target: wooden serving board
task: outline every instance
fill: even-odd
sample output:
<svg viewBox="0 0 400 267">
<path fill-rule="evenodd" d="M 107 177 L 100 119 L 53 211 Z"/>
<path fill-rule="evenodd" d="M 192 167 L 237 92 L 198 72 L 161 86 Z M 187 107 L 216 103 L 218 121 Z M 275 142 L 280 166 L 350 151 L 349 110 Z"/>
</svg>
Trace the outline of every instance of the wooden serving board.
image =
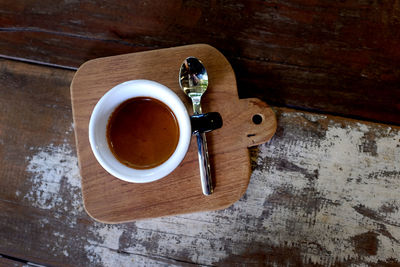
<svg viewBox="0 0 400 267">
<path fill-rule="evenodd" d="M 83 64 L 76 73 L 71 84 L 72 105 L 78 156 L 81 174 L 84 205 L 88 214 L 96 220 L 107 223 L 119 223 L 141 219 L 226 208 L 239 199 L 245 192 L 249 182 L 251 170 L 248 147 L 264 143 L 272 137 L 276 129 L 276 116 L 267 104 L 257 99 L 238 99 L 235 75 L 230 64 L 220 52 L 211 46 L 203 44 L 185 46 L 95 59 Z M 88 126 L 91 113 L 98 100 L 109 90 L 118 84 L 128 80 L 141 79 L 153 80 L 165 85 L 176 92 L 186 105 L 191 114 L 191 101 L 180 89 L 178 79 L 179 68 L 184 59 L 189 56 L 194 56 L 202 60 L 209 74 L 209 87 L 202 100 L 203 112 L 218 111 L 223 119 L 223 127 L 207 134 L 207 138 L 214 189 L 212 196 L 204 196 L 201 189 L 196 142 L 193 136 L 188 153 L 179 167 L 166 177 L 152 183 L 140 184 L 124 182 L 108 174 L 97 162 L 90 148 L 88 137 Z M 253 123 L 253 115 L 260 115 L 263 121 L 258 124 Z"/>
</svg>

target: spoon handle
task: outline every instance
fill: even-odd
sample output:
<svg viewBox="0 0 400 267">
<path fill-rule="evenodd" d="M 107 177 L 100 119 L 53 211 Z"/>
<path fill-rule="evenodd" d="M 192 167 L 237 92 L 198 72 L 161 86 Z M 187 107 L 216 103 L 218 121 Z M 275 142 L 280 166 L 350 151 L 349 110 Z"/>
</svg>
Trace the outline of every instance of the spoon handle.
<svg viewBox="0 0 400 267">
<path fill-rule="evenodd" d="M 212 182 L 210 171 L 210 167 L 209 160 L 208 151 L 205 133 L 196 133 L 197 142 L 198 146 L 198 152 L 199 164 L 200 174 L 202 189 L 204 195 L 208 195 L 212 194 L 213 191 Z"/>
</svg>

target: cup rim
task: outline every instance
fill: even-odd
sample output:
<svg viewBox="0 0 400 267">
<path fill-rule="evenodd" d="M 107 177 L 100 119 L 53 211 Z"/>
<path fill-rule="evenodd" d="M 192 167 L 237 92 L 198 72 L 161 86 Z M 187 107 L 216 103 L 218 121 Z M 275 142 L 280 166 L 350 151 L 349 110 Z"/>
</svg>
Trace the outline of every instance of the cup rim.
<svg viewBox="0 0 400 267">
<path fill-rule="evenodd" d="M 140 183 L 145 183 L 158 180 L 168 175 L 176 168 L 177 168 L 184 158 L 189 148 L 191 136 L 191 129 L 190 118 L 186 108 L 181 99 L 169 88 L 155 81 L 141 79 L 139 80 L 132 80 L 121 83 L 115 86 L 105 93 L 96 104 L 92 112 L 89 123 L 89 142 L 93 153 L 96 159 L 103 168 L 109 173 L 115 177 L 127 182 Z M 108 145 L 106 138 L 106 127 L 109 117 L 116 107 L 126 100 L 135 97 L 149 97 L 157 99 L 167 105 L 174 113 L 178 122 L 180 134 L 178 144 L 174 152 L 168 160 L 153 168 L 147 169 L 136 169 L 127 166 L 118 161 L 112 153 Z"/>
</svg>

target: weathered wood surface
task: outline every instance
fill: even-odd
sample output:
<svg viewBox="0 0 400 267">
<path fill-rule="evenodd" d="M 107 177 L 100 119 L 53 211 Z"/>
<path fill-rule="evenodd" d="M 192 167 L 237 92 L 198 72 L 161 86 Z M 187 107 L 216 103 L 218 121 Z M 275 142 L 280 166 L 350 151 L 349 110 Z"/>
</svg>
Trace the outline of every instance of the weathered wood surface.
<svg viewBox="0 0 400 267">
<path fill-rule="evenodd" d="M 400 131 L 398 127 L 353 121 L 341 118 L 276 108 L 279 126 L 276 134 L 270 142 L 251 149 L 253 172 L 247 192 L 238 202 L 224 210 L 153 219 L 118 225 L 108 225 L 95 222 L 83 211 L 73 130 L 69 91 L 69 85 L 74 72 L 2 60 L 0 64 L 0 220 L 0 253 L 34 263 L 61 266 L 109 266 L 152 265 L 179 266 L 191 264 L 229 266 L 236 264 L 279 265 L 347 265 L 398 266 L 400 262 L 400 164 Z"/>
<path fill-rule="evenodd" d="M 400 124 L 400 4 L 398 0 L 372 1 L 353 0 L 347 1 L 298 0 L 204 1 L 138 1 L 119 0 L 106 2 L 98 0 L 78 1 L 4 1 L 0 1 L 0 54 L 68 66 L 77 67 L 88 59 L 112 55 L 197 43 L 208 43 L 222 51 L 232 64 L 238 77 L 240 97 L 258 97 L 271 104 L 293 106 Z"/>
</svg>

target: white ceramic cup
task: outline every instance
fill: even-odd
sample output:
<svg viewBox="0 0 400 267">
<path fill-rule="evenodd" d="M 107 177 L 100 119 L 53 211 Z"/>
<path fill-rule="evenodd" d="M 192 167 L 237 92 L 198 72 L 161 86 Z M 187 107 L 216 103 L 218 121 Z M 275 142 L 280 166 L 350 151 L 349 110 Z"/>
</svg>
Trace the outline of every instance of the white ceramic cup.
<svg viewBox="0 0 400 267">
<path fill-rule="evenodd" d="M 143 183 L 155 181 L 168 175 L 182 162 L 187 152 L 190 142 L 192 132 L 190 119 L 186 107 L 177 95 L 171 90 L 165 86 L 156 82 L 147 80 L 133 80 L 119 84 L 107 92 L 99 101 L 96 105 L 92 113 L 89 124 L 89 139 L 92 151 L 100 165 L 110 174 L 120 179 L 128 182 Z M 134 169 L 123 164 L 116 159 L 109 147 L 106 136 L 106 131 L 108 120 L 114 110 L 123 102 L 134 97 L 150 97 L 159 100 L 168 106 L 174 113 L 178 122 L 179 128 L 179 139 L 178 144 L 174 152 L 169 159 L 160 165 L 150 169 Z"/>
</svg>

